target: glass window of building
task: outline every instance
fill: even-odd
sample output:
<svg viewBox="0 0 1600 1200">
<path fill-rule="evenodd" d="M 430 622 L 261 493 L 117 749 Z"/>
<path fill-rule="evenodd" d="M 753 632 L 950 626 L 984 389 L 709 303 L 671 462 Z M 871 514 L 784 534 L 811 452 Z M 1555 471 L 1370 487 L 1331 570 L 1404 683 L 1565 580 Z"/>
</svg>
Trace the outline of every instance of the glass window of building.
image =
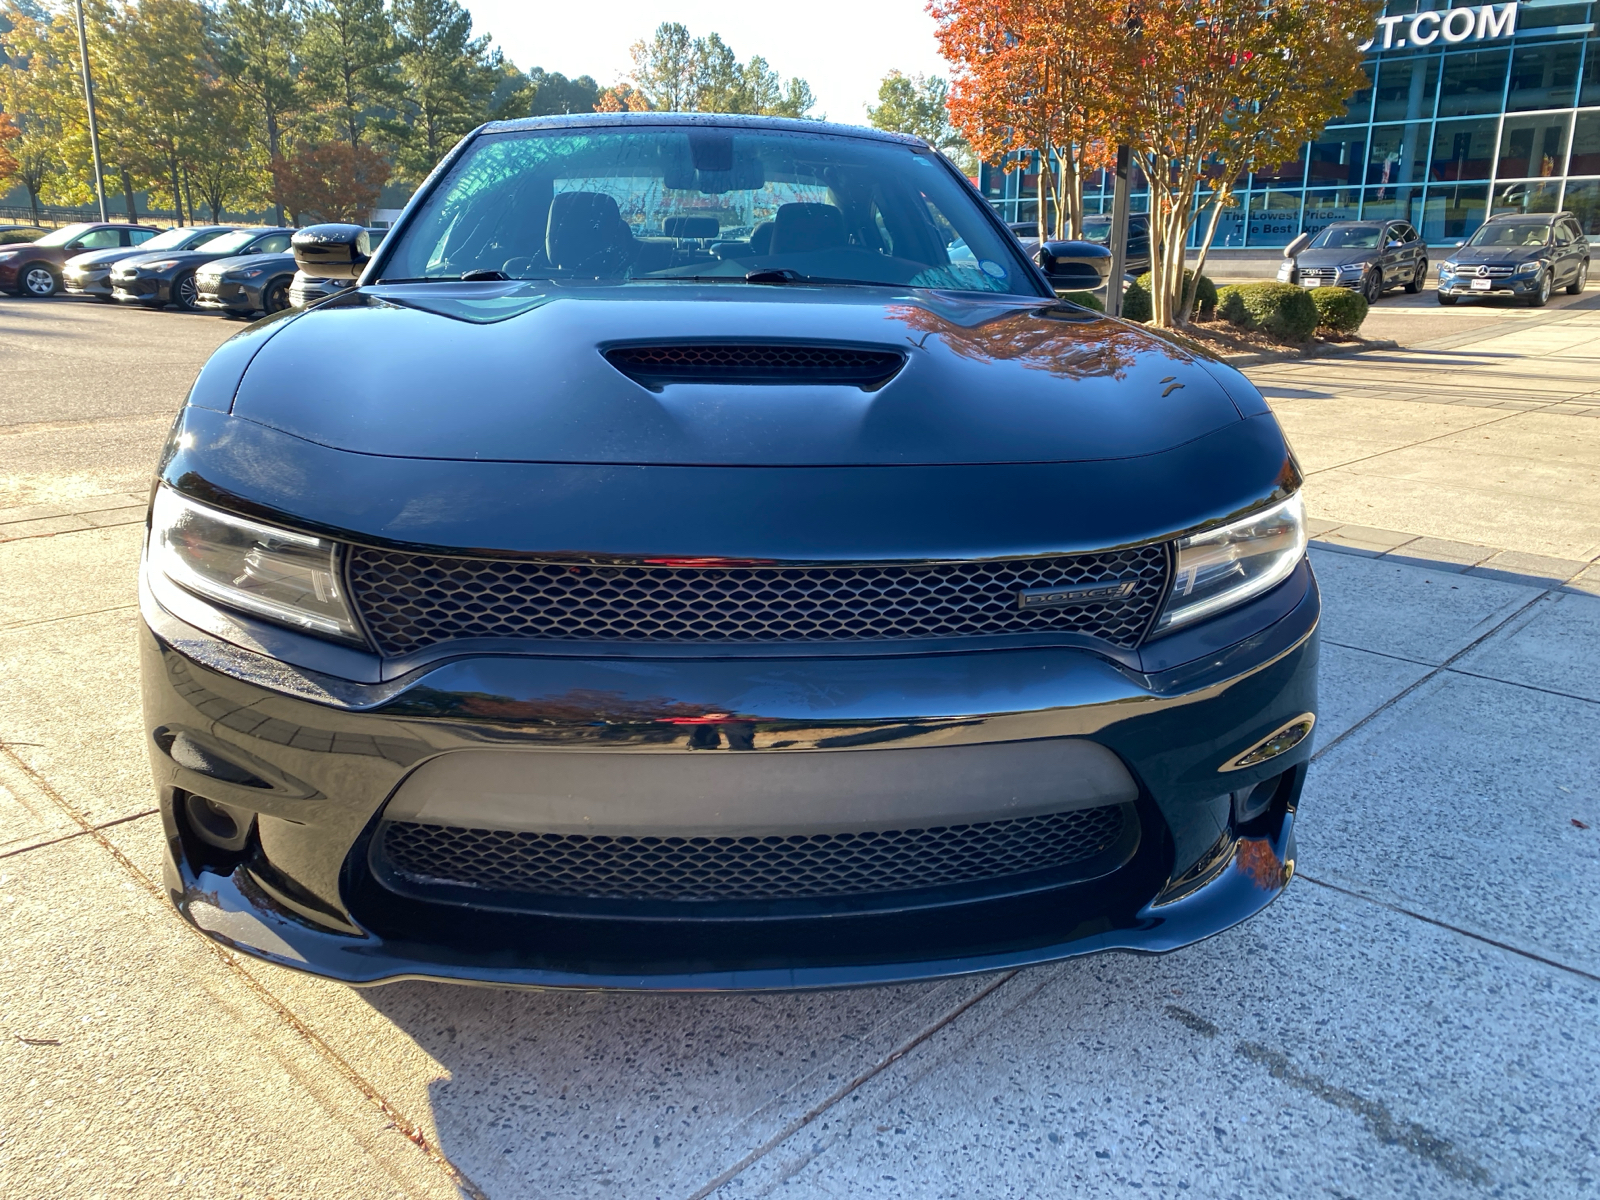
<svg viewBox="0 0 1600 1200">
<path fill-rule="evenodd" d="M 1307 192 L 1303 214 L 1302 232 L 1316 234 L 1331 223 L 1356 220 L 1360 213 L 1360 188 L 1321 189 Z"/>
<path fill-rule="evenodd" d="M 1444 59 L 1438 110 L 1440 117 L 1499 113 L 1502 109 L 1507 68 L 1510 57 L 1508 49 L 1447 54 Z"/>
<path fill-rule="evenodd" d="M 1373 117 L 1374 121 L 1411 121 L 1433 117 L 1439 79 L 1440 55 L 1383 61 L 1374 94 Z"/>
<path fill-rule="evenodd" d="M 1600 175 L 1600 112 L 1577 113 L 1567 174 L 1574 176 Z"/>
<path fill-rule="evenodd" d="M 1526 180 L 1497 184 L 1491 215 L 1503 213 L 1550 213 L 1558 210 L 1561 188 L 1561 181 Z"/>
<path fill-rule="evenodd" d="M 1409 184 L 1421 181 L 1427 163 L 1428 147 L 1428 126 L 1422 122 L 1403 125 L 1375 126 L 1372 131 L 1368 152 L 1367 183 L 1382 185 Z"/>
<path fill-rule="evenodd" d="M 1347 101 L 1345 113 L 1334 118 L 1329 124 L 1364 123 L 1371 119 L 1373 100 L 1373 88 L 1370 83 L 1375 77 L 1377 69 L 1376 62 L 1369 61 L 1362 65 L 1367 74 L 1369 82 L 1368 86 L 1359 90 Z"/>
<path fill-rule="evenodd" d="M 1522 117 L 1507 117 L 1504 121 L 1496 173 L 1499 178 L 1550 177 L 1565 174 L 1567 145 L 1571 116 L 1568 111 L 1554 114 Z"/>
<path fill-rule="evenodd" d="M 1360 183 L 1365 173 L 1366 147 L 1369 131 L 1367 125 L 1330 127 L 1310 146 L 1307 186 Z"/>
<path fill-rule="evenodd" d="M 1524 45 L 1517 47 L 1512 59 L 1506 105 L 1507 111 L 1525 111 L 1572 106 L 1583 46 L 1581 42 L 1565 42 Z"/>
<path fill-rule="evenodd" d="M 1600 105 L 1600 38 L 1591 38 L 1586 45 L 1583 69 L 1580 79 L 1578 105 L 1583 106 Z"/>
<path fill-rule="evenodd" d="M 1454 181 L 1488 179 L 1491 174 L 1499 122 L 1497 117 L 1438 122 L 1434 127 L 1433 143 L 1428 177 L 1434 181 Z"/>
<path fill-rule="evenodd" d="M 1297 236 L 1300 229 L 1301 191 L 1298 187 L 1293 189 L 1251 191 L 1248 203 L 1247 236 L 1249 246 L 1273 248 L 1285 246 Z"/>
<path fill-rule="evenodd" d="M 1423 210 L 1421 233 L 1424 240 L 1430 244 L 1451 244 L 1465 239 L 1481 225 L 1487 213 L 1487 185 L 1473 185 L 1436 185 L 1429 188 Z"/>
<path fill-rule="evenodd" d="M 1591 242 L 1600 245 L 1600 179 L 1569 183 L 1565 192 L 1564 207 L 1575 214 L 1582 229 Z"/>
</svg>

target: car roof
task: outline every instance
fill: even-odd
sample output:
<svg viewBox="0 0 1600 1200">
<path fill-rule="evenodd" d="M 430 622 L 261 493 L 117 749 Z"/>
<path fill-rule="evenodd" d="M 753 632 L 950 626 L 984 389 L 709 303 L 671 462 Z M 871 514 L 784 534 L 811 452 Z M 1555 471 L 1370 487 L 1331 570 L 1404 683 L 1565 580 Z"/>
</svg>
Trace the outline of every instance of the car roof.
<svg viewBox="0 0 1600 1200">
<path fill-rule="evenodd" d="M 644 112 L 640 113 L 586 113 L 536 117 L 485 123 L 478 132 L 532 131 L 541 129 L 654 127 L 717 128 L 808 133 L 881 141 L 927 149 L 928 144 L 923 138 L 858 126 L 803 119 L 729 114 Z"/>
<path fill-rule="evenodd" d="M 1506 213 L 1496 214 L 1488 219 L 1485 223 L 1499 223 L 1513 221 L 1534 221 L 1550 223 L 1563 218 L 1572 218 L 1576 216 L 1572 211 L 1563 210 L 1552 213 Z"/>
</svg>

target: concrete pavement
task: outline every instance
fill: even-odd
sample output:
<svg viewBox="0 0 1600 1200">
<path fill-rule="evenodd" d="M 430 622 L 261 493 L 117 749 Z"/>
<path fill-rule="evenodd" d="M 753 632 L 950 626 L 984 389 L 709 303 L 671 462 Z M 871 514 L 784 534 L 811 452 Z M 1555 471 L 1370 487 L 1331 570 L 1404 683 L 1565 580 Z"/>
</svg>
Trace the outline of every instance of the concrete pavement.
<svg viewBox="0 0 1600 1200">
<path fill-rule="evenodd" d="M 232 328 L 213 319 L 0 300 L 0 356 L 21 345 L 54 357 L 33 405 L 10 399 L 0 451 L 0 698 L 0 1072 L 0 1194 L 8 1196 L 1041 1196 L 1580 1196 L 1600 1186 L 1600 788 L 1600 601 L 1585 592 L 1596 496 L 1580 465 L 1600 453 L 1600 423 L 1578 414 L 1590 317 L 1505 331 L 1460 372 L 1451 353 L 1409 351 L 1257 369 L 1311 474 L 1306 494 L 1329 547 L 1313 552 L 1327 607 L 1319 747 L 1300 822 L 1300 877 L 1278 905 L 1242 928 L 1163 959 L 1112 956 L 930 985 L 783 996 L 569 996 L 411 983 L 358 992 L 223 953 L 181 924 L 155 891 L 160 852 L 137 712 L 133 592 L 137 500 L 173 407 L 203 355 Z M 103 363 L 129 360 L 148 339 L 161 338 L 170 393 L 108 385 Z M 1485 396 L 1477 370 L 1493 371 L 1496 395 L 1537 397 L 1535 408 L 1437 402 Z M 1443 441 L 1469 464 L 1453 479 L 1427 456 Z"/>
</svg>

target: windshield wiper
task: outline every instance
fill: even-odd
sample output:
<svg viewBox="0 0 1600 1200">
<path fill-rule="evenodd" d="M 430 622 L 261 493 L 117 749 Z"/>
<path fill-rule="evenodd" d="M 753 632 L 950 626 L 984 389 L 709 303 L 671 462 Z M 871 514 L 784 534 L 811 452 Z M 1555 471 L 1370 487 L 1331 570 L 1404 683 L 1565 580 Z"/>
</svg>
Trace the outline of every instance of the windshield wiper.
<svg viewBox="0 0 1600 1200">
<path fill-rule="evenodd" d="M 745 282 L 754 284 L 783 283 L 799 282 L 806 281 L 807 277 L 796 271 L 786 268 L 758 268 L 747 273 L 744 277 Z"/>
</svg>

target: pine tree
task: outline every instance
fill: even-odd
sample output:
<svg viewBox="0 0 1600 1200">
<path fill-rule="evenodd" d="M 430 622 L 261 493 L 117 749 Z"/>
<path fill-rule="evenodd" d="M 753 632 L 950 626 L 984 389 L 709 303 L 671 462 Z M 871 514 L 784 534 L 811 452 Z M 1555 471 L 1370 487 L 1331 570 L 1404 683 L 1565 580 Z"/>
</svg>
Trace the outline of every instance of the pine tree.
<svg viewBox="0 0 1600 1200">
<path fill-rule="evenodd" d="M 491 52 L 488 34 L 473 38 L 471 16 L 456 0 L 394 0 L 391 13 L 400 47 L 400 75 L 405 89 L 401 122 L 389 124 L 398 174 L 409 181 L 419 182 L 461 137 L 488 118 L 503 61 L 498 51 Z"/>
<path fill-rule="evenodd" d="M 326 133 L 348 143 L 354 149 L 361 145 L 371 118 L 396 112 L 403 96 L 399 48 L 381 0 L 310 0 L 304 11 L 298 86 Z"/>
</svg>

